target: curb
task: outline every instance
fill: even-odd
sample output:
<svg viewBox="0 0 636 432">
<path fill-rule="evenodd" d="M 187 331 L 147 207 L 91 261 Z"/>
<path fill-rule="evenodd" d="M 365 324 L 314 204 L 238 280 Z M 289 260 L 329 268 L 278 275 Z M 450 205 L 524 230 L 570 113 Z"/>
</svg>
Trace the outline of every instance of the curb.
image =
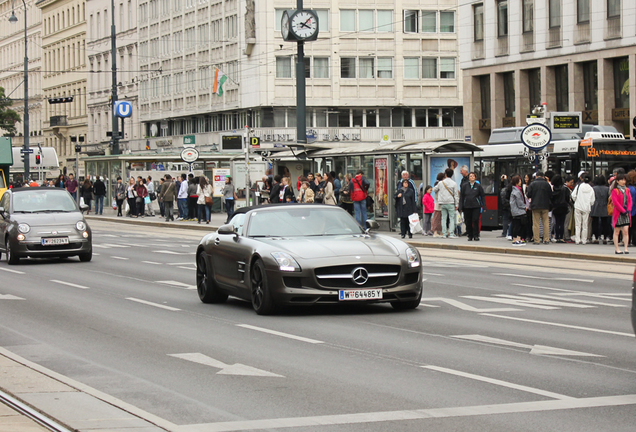
<svg viewBox="0 0 636 432">
<path fill-rule="evenodd" d="M 521 248 L 467 245 L 462 245 L 446 243 L 434 243 L 404 240 L 409 244 L 422 248 L 438 249 L 473 252 L 527 256 L 535 256 L 605 262 L 636 264 L 636 254 L 633 258 L 624 256 L 589 254 L 572 252 L 567 252 L 533 249 L 532 245 Z M 144 226 L 154 226 L 164 228 L 197 230 L 211 232 L 217 230 L 219 226 L 209 225 L 202 225 L 180 224 L 177 222 L 157 222 L 147 223 L 143 220 L 124 218 L 108 219 L 88 215 L 84 218 L 91 220 L 98 220 L 110 222 Z"/>
</svg>

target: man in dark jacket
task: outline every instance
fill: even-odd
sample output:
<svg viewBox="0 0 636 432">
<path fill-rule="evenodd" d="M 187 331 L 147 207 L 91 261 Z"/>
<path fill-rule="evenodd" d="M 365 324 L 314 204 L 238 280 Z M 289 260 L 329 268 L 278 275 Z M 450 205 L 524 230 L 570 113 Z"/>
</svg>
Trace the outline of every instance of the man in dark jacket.
<svg viewBox="0 0 636 432">
<path fill-rule="evenodd" d="M 503 227 L 502 234 L 498 237 L 509 237 L 508 240 L 513 239 L 510 236 L 510 227 L 512 219 L 511 211 L 510 207 L 511 185 L 509 188 L 509 184 L 507 176 L 504 173 L 501 177 L 499 199 L 500 197 L 500 207 L 502 211 L 502 221 Z"/>
<path fill-rule="evenodd" d="M 282 188 L 281 181 L 282 177 L 279 175 L 275 175 L 273 179 L 274 183 L 271 189 L 270 194 L 270 203 L 274 204 L 277 203 L 281 203 L 280 197 L 280 193 Z"/>
<path fill-rule="evenodd" d="M 540 244 L 540 224 L 542 220 L 544 229 L 543 232 L 543 244 L 549 244 L 549 239 L 550 233 L 549 226 L 549 213 L 551 205 L 552 189 L 549 183 L 545 180 L 543 172 L 538 171 L 535 178 L 527 189 L 527 197 L 531 200 L 530 205 L 532 212 L 533 232 L 534 244 Z"/>
<path fill-rule="evenodd" d="M 105 184 L 102 180 L 102 177 L 98 177 L 93 186 L 94 193 L 95 197 L 95 215 L 103 215 L 103 207 L 104 199 L 106 192 Z"/>
</svg>

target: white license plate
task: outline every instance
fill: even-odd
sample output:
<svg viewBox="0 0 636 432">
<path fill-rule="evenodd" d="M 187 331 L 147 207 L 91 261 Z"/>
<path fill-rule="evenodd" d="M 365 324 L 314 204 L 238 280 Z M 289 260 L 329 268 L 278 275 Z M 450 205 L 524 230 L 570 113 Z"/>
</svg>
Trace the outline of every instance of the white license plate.
<svg viewBox="0 0 636 432">
<path fill-rule="evenodd" d="M 358 300 L 369 300 L 382 299 L 382 289 L 370 289 L 362 290 L 356 289 L 354 290 L 339 290 L 339 301 Z"/>
<path fill-rule="evenodd" d="M 43 238 L 42 241 L 42 245 L 45 246 L 64 245 L 69 243 L 69 241 L 68 237 L 62 237 L 60 238 Z"/>
</svg>

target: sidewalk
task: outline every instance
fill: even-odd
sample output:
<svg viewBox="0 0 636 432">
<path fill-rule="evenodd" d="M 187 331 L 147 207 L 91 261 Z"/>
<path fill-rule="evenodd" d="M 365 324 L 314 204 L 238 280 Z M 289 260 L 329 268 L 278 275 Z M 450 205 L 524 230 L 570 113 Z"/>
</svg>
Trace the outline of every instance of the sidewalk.
<svg viewBox="0 0 636 432">
<path fill-rule="evenodd" d="M 455 239 L 436 238 L 419 234 L 414 235 L 412 239 L 405 240 L 416 247 L 471 251 L 481 253 L 501 253 L 524 256 L 542 256 L 554 258 L 563 258 L 630 263 L 636 264 L 636 248 L 633 248 L 630 255 L 615 255 L 613 244 L 600 245 L 588 244 L 584 245 L 551 243 L 547 245 L 539 245 L 529 244 L 525 246 L 514 247 L 509 240 L 499 237 L 501 230 L 495 231 L 482 231 L 479 242 L 473 241 L 469 242 L 465 236 Z M 116 212 L 109 208 L 105 208 L 103 216 L 96 216 L 92 214 L 85 216 L 89 220 L 101 220 L 112 222 L 160 227 L 199 230 L 206 232 L 214 231 L 225 222 L 226 213 L 212 213 L 209 226 L 203 222 L 199 224 L 195 221 L 179 221 L 167 222 L 159 216 L 158 209 L 155 217 L 136 218 L 124 217 L 116 217 Z M 379 232 L 399 239 L 399 232 Z"/>
</svg>

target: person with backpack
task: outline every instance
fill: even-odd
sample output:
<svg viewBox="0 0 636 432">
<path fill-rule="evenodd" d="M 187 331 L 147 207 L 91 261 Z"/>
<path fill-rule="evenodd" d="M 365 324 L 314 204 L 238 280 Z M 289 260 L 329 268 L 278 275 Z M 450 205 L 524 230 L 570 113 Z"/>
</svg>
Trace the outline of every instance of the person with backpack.
<svg viewBox="0 0 636 432">
<path fill-rule="evenodd" d="M 355 177 L 350 182 L 351 199 L 353 203 L 356 221 L 364 229 L 366 229 L 367 211 L 366 204 L 370 183 L 364 176 L 362 170 L 358 170 Z"/>
<path fill-rule="evenodd" d="M 564 237 L 565 231 L 565 219 L 569 209 L 570 196 L 571 194 L 569 188 L 565 184 L 561 176 L 557 174 L 552 177 L 553 192 L 552 196 L 553 208 L 552 212 L 555 219 L 555 239 L 557 243 L 565 243 Z"/>
</svg>

